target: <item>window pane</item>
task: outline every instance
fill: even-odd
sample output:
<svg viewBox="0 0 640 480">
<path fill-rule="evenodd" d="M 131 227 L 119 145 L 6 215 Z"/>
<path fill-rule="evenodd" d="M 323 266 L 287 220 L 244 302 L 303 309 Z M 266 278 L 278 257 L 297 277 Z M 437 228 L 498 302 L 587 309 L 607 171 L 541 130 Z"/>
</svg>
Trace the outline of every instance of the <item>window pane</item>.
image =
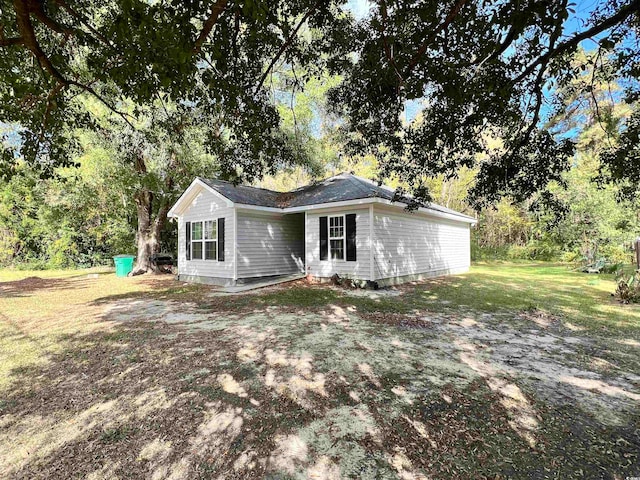
<svg viewBox="0 0 640 480">
<path fill-rule="evenodd" d="M 209 241 L 205 242 L 205 259 L 208 260 L 216 260 L 217 258 L 217 242 L 213 241 Z"/>
<path fill-rule="evenodd" d="M 344 217 L 341 216 L 337 217 L 330 217 L 329 232 L 329 238 L 341 238 L 344 234 Z"/>
<path fill-rule="evenodd" d="M 330 248 L 331 258 L 334 259 L 344 259 L 344 244 L 343 240 L 331 240 L 330 243 Z"/>
<path fill-rule="evenodd" d="M 202 242 L 200 241 L 198 242 L 192 242 L 192 259 L 202 259 Z"/>
<path fill-rule="evenodd" d="M 192 240 L 201 240 L 202 238 L 202 222 L 193 222 L 192 225 Z"/>
<path fill-rule="evenodd" d="M 204 238 L 208 240 L 213 240 L 217 239 L 216 231 L 217 229 L 217 222 L 213 220 L 208 221 L 204 222 Z"/>
</svg>

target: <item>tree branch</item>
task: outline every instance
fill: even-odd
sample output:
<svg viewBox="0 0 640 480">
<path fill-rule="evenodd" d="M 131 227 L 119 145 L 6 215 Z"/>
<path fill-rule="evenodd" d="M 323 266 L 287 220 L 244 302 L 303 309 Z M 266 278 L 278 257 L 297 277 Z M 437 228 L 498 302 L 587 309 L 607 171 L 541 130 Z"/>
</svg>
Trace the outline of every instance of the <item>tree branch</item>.
<svg viewBox="0 0 640 480">
<path fill-rule="evenodd" d="M 458 0 L 452 7 L 443 22 L 435 28 L 429 36 L 422 43 L 408 64 L 405 78 L 409 76 L 421 58 L 426 52 L 429 45 L 434 41 L 438 34 L 447 28 L 453 21 L 468 0 Z"/>
<path fill-rule="evenodd" d="M 512 26 L 505 38 L 496 50 L 486 57 L 480 62 L 476 68 L 476 70 L 480 70 L 484 64 L 491 61 L 496 59 L 506 51 L 516 38 L 519 33 L 521 33 L 522 29 Z"/>
<path fill-rule="evenodd" d="M 14 0 L 14 8 L 17 18 L 17 25 L 23 39 L 23 45 L 32 52 L 38 61 L 39 65 L 54 78 L 60 87 L 53 90 L 57 95 L 64 87 L 71 86 L 75 86 L 92 95 L 107 107 L 109 110 L 118 115 L 130 126 L 134 128 L 128 118 L 128 114 L 120 111 L 96 91 L 90 85 L 86 85 L 76 80 L 67 79 L 52 63 L 40 46 L 36 37 L 30 16 L 31 12 L 29 3 L 18 0 Z"/>
<path fill-rule="evenodd" d="M 102 103 L 112 112 L 119 116 L 133 129 L 136 129 L 129 119 L 133 117 L 129 113 L 123 112 L 119 110 L 112 104 L 100 95 L 94 88 L 89 85 L 86 85 L 74 80 L 68 80 L 67 83 L 69 85 L 75 86 L 90 94 Z"/>
<path fill-rule="evenodd" d="M 30 17 L 31 11 L 28 4 L 19 0 L 14 0 L 13 3 L 16 14 L 16 20 L 19 31 L 23 40 L 23 45 L 31 51 L 38 61 L 41 66 L 53 77 L 60 83 L 66 85 L 68 82 L 64 77 L 53 65 L 41 48 L 36 38 L 32 22 Z"/>
<path fill-rule="evenodd" d="M 543 63 L 547 64 L 549 60 L 576 47 L 579 43 L 622 23 L 634 14 L 640 13 L 640 0 L 633 0 L 631 3 L 623 7 L 614 15 L 604 20 L 600 23 L 585 31 L 577 34 L 568 40 L 554 47 L 550 46 L 549 50 L 543 55 L 530 64 L 522 73 L 513 79 L 512 83 L 518 83 L 532 73 L 537 67 Z"/>
<path fill-rule="evenodd" d="M 106 45 L 110 47 L 113 46 L 111 42 L 94 28 L 86 17 L 77 11 L 67 4 L 65 0 L 54 0 L 58 5 L 65 10 L 73 17 L 77 19 L 81 24 L 85 25 L 90 32 L 98 39 Z"/>
<path fill-rule="evenodd" d="M 257 92 L 261 89 L 267 77 L 274 66 L 280 57 L 289 47 L 293 41 L 299 30 L 309 17 L 316 9 L 319 6 L 320 2 L 316 2 L 311 8 L 300 20 L 292 32 L 286 40 L 281 46 L 279 50 L 272 60 L 260 79 L 258 84 L 255 90 Z"/>
<path fill-rule="evenodd" d="M 381 24 L 381 31 L 384 49 L 386 58 L 392 66 L 397 77 L 399 82 L 399 87 L 405 81 L 401 74 L 398 68 L 394 57 L 388 42 L 386 32 L 386 25 L 388 17 L 386 4 L 386 0 L 380 0 L 380 11 L 382 19 Z"/>
<path fill-rule="evenodd" d="M 72 35 L 73 33 L 73 29 L 66 26 L 62 25 L 56 21 L 45 14 L 43 7 L 43 3 L 38 1 L 27 1 L 28 6 L 27 7 L 31 15 L 32 15 L 54 32 L 67 36 Z M 16 3 L 14 0 L 14 5 Z"/>
<path fill-rule="evenodd" d="M 0 47 L 2 47 L 14 45 L 24 45 L 24 39 L 21 37 L 13 37 L 9 38 L 0 38 Z"/>
<path fill-rule="evenodd" d="M 536 102 L 534 108 L 534 115 L 532 120 L 519 144 L 521 146 L 528 142 L 533 131 L 536 127 L 539 120 L 543 101 L 543 93 L 544 75 L 551 58 L 551 56 L 541 63 L 534 85 L 534 93 L 536 98 Z M 549 50 L 553 50 L 557 42 L 561 35 L 563 26 L 561 23 L 558 23 L 555 29 L 550 36 L 549 43 Z M 566 9 L 568 0 L 564 0 L 562 8 Z"/>
<path fill-rule="evenodd" d="M 217 0 L 213 7 L 210 15 L 205 22 L 203 26 L 202 30 L 199 35 L 194 44 L 192 52 L 196 54 L 200 53 L 202 46 L 206 40 L 219 18 L 219 17 L 227 6 L 228 0 Z"/>
</svg>

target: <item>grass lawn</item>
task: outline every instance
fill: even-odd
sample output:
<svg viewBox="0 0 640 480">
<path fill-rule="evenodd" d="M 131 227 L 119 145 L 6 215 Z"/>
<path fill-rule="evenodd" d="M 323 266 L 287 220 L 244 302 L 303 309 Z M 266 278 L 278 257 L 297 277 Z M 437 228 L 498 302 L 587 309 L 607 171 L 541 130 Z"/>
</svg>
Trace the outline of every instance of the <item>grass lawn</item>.
<svg viewBox="0 0 640 480">
<path fill-rule="evenodd" d="M 182 284 L 166 276 L 117 279 L 109 270 L 41 272 L 0 271 L 0 478 L 174 478 L 304 478 L 321 479 L 354 478 L 622 478 L 640 475 L 640 307 L 618 304 L 610 295 L 616 284 L 611 277 L 574 273 L 562 265 L 493 263 L 475 265 L 470 273 L 373 292 L 294 283 L 237 296 L 220 295 L 212 287 Z"/>
<path fill-rule="evenodd" d="M 598 275 L 575 272 L 565 265 L 538 263 L 484 263 L 474 266 L 469 274 L 443 279 L 438 286 L 419 293 L 423 297 L 434 300 L 446 300 L 458 305 L 465 305 L 475 309 L 490 312 L 504 311 L 505 309 L 520 310 L 539 309 L 553 314 L 562 316 L 568 320 L 591 329 L 600 329 L 614 334 L 623 332 L 637 336 L 640 332 L 640 306 L 623 306 L 610 295 L 617 288 L 613 275 Z"/>
</svg>

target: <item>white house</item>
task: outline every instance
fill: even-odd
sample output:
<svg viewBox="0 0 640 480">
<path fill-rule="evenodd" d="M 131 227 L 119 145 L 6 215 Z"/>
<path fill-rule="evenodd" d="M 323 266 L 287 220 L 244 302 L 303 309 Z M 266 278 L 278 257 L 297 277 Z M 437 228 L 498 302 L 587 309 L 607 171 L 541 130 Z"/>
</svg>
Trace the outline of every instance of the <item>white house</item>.
<svg viewBox="0 0 640 480">
<path fill-rule="evenodd" d="M 433 276 L 465 272 L 470 267 L 470 227 L 476 222 L 474 218 L 435 204 L 429 204 L 409 212 L 403 202 L 393 202 L 394 190 L 350 174 L 341 174 L 287 193 L 246 186 L 237 186 L 225 181 L 196 178 L 170 210 L 169 216 L 177 219 L 179 236 L 178 273 L 181 280 L 224 285 L 234 285 L 266 277 L 301 274 L 322 279 L 338 274 L 343 277 L 374 281 L 381 285 L 393 284 Z"/>
</svg>

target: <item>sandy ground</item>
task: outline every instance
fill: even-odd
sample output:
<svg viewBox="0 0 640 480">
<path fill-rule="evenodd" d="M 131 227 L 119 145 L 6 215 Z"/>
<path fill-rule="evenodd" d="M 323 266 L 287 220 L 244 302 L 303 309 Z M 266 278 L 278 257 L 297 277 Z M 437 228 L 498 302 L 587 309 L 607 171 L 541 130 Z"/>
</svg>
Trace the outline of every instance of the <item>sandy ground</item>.
<svg viewBox="0 0 640 480">
<path fill-rule="evenodd" d="M 640 346 L 635 340 L 589 334 L 573 324 L 537 311 L 488 315 L 468 310 L 410 314 L 358 314 L 357 308 L 328 305 L 319 309 L 294 309 L 269 306 L 236 312 L 174 299 L 120 298 L 99 306 L 100 321 L 112 326 L 107 332 L 65 337 L 66 348 L 45 365 L 21 372 L 20 380 L 0 405 L 0 470 L 3 478 L 142 478 L 165 479 L 221 478 L 290 478 L 327 479 L 350 478 L 620 478 L 639 474 Z M 398 290 L 377 295 L 402 295 Z"/>
</svg>

